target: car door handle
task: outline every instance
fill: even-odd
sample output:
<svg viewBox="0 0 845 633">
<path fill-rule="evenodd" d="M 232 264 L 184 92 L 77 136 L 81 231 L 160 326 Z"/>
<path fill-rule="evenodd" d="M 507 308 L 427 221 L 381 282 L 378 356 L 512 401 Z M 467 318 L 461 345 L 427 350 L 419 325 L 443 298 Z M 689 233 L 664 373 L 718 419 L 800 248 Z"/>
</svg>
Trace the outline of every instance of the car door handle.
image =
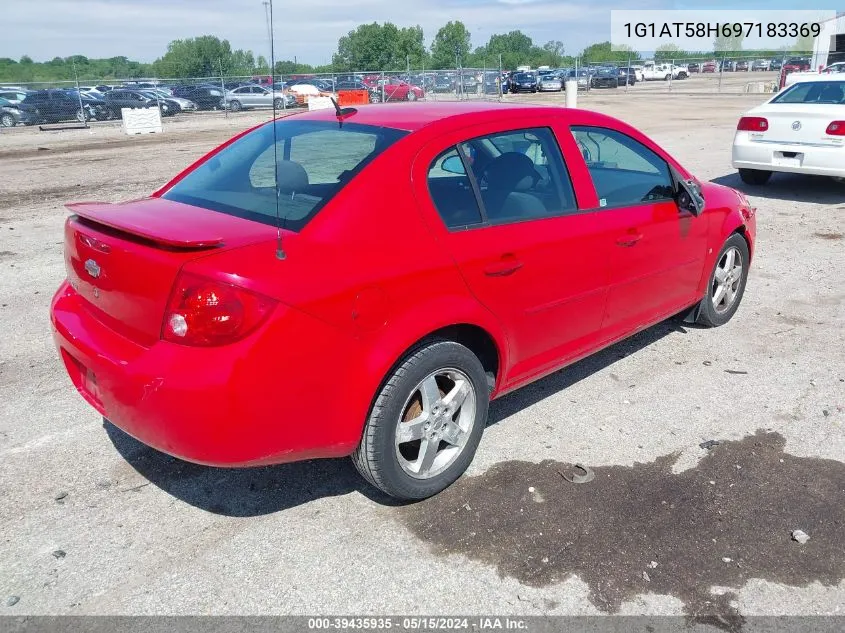
<svg viewBox="0 0 845 633">
<path fill-rule="evenodd" d="M 634 247 L 637 243 L 643 239 L 643 235 L 638 233 L 629 233 L 622 237 L 616 240 L 617 245 L 624 247 Z"/>
<path fill-rule="evenodd" d="M 515 259 L 507 258 L 491 264 L 488 264 L 484 269 L 485 275 L 493 277 L 501 277 L 510 275 L 516 272 L 523 267 L 523 263 Z"/>
</svg>

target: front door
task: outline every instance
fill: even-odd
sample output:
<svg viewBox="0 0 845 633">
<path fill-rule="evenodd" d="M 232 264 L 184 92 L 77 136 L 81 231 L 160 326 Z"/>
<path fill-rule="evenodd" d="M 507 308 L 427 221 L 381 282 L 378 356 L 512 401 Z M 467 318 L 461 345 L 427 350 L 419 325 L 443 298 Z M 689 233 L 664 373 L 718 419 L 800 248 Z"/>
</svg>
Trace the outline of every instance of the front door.
<svg viewBox="0 0 845 633">
<path fill-rule="evenodd" d="M 607 305 L 603 320 L 603 328 L 609 338 L 616 338 L 681 310 L 695 301 L 707 250 L 708 216 L 697 217 L 676 205 L 673 180 L 668 164 L 662 157 L 638 141 L 618 131 L 597 127 L 575 126 L 572 132 L 584 158 L 599 201 L 599 225 L 611 248 L 611 270 Z"/>
</svg>

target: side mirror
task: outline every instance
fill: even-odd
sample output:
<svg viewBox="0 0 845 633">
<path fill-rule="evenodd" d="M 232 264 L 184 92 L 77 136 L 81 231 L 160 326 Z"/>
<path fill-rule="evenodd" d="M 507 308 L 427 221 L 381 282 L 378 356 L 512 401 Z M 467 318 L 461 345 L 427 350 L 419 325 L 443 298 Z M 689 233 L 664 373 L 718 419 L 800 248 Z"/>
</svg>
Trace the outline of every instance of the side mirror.
<svg viewBox="0 0 845 633">
<path fill-rule="evenodd" d="M 464 175 L 466 174 L 461 158 L 456 155 L 450 157 L 443 161 L 441 168 L 448 173 Z"/>
<path fill-rule="evenodd" d="M 690 212 L 695 216 L 700 216 L 704 209 L 705 205 L 705 200 L 701 191 L 700 185 L 692 179 L 688 180 L 678 180 L 678 186 L 677 203 L 680 209 Z"/>
</svg>

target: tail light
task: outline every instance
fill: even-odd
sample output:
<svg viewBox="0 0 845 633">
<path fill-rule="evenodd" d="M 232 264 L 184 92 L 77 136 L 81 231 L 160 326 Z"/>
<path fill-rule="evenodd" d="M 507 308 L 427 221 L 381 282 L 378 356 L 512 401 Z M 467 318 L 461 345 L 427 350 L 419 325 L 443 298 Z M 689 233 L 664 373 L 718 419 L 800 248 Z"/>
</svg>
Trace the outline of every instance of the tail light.
<svg viewBox="0 0 845 633">
<path fill-rule="evenodd" d="M 845 121 L 832 121 L 826 130 L 826 135 L 837 136 L 845 136 Z"/>
<path fill-rule="evenodd" d="M 273 300 L 240 288 L 189 274 L 181 274 L 177 279 L 166 310 L 162 330 L 162 340 L 192 346 L 217 346 L 233 343 L 243 338 L 256 329 L 269 315 L 275 305 Z"/>
<path fill-rule="evenodd" d="M 768 119 L 761 117 L 742 117 L 739 122 L 737 128 L 738 131 L 763 132 L 768 130 Z"/>
</svg>

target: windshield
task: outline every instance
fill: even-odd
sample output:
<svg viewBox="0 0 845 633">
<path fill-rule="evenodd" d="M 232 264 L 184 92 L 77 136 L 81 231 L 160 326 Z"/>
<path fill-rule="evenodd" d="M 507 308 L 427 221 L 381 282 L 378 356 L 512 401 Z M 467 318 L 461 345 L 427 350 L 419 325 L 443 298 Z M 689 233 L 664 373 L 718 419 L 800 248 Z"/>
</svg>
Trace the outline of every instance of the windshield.
<svg viewBox="0 0 845 633">
<path fill-rule="evenodd" d="M 233 143 L 191 172 L 164 194 L 163 198 L 271 225 L 276 225 L 277 199 L 276 182 L 278 178 L 278 212 L 284 228 L 298 232 L 359 172 L 382 152 L 408 133 L 397 129 L 347 123 L 341 128 L 336 122 L 282 120 L 275 123 L 277 141 L 274 152 L 272 124 L 264 125 Z"/>
<path fill-rule="evenodd" d="M 820 104 L 845 104 L 845 81 L 816 81 L 812 82 L 798 83 L 788 88 L 771 101 L 771 103 L 807 104 L 815 103 Z"/>
<path fill-rule="evenodd" d="M 533 74 L 527 73 L 518 73 L 513 77 L 517 81 L 533 81 L 535 78 Z"/>
<path fill-rule="evenodd" d="M 615 69 L 602 68 L 597 71 L 598 76 L 613 76 L 617 73 Z"/>
</svg>

